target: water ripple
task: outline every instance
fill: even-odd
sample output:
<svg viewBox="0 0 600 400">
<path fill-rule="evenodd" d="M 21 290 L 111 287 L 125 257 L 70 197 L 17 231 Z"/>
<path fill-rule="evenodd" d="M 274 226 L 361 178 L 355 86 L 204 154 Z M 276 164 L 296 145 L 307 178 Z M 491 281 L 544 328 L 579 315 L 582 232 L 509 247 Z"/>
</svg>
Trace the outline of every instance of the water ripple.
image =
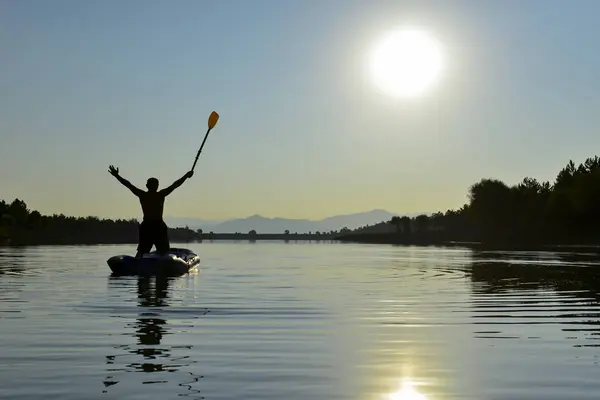
<svg viewBox="0 0 600 400">
<path fill-rule="evenodd" d="M 457 248 L 450 249 L 346 244 L 212 243 L 191 245 L 202 255 L 201 274 L 171 279 L 108 277 L 107 257 L 132 251 L 130 246 L 84 246 L 0 248 L 0 387 L 0 395 L 11 399 L 44 398 L 66 399 L 101 398 L 282 399 L 430 400 L 469 399 L 596 399 L 600 384 L 597 379 L 600 357 L 600 261 L 594 254 L 535 252 L 480 252 Z"/>
</svg>

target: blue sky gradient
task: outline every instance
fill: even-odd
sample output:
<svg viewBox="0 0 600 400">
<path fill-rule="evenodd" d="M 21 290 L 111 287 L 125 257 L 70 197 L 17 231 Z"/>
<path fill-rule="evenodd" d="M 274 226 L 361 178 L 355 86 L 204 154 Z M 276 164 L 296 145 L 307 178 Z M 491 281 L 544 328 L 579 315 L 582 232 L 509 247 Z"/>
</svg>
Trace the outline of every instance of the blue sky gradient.
<svg viewBox="0 0 600 400">
<path fill-rule="evenodd" d="M 206 130 L 206 118 L 215 109 L 222 116 L 198 162 L 195 176 L 170 196 L 165 209 L 167 215 L 219 219 L 259 214 L 272 217 L 311 218 L 381 208 L 400 213 L 443 210 L 463 205 L 469 185 L 483 177 L 495 177 L 514 184 L 526 175 L 550 181 L 569 159 L 577 161 L 596 154 L 600 141 L 596 131 L 599 120 L 600 25 L 596 24 L 600 1 L 451 1 L 218 1 L 45 1 L 16 0 L 0 2 L 0 51 L 3 59 L 0 74 L 0 199 L 21 198 L 40 212 L 111 217 L 137 217 L 141 213 L 136 199 L 107 173 L 108 164 L 119 166 L 123 176 L 142 188 L 148 176 L 156 176 L 164 186 L 188 171 Z M 378 91 L 367 73 L 368 53 L 382 34 L 405 25 L 425 28 L 443 43 L 446 61 L 439 84 L 423 97 L 397 100 Z"/>
</svg>

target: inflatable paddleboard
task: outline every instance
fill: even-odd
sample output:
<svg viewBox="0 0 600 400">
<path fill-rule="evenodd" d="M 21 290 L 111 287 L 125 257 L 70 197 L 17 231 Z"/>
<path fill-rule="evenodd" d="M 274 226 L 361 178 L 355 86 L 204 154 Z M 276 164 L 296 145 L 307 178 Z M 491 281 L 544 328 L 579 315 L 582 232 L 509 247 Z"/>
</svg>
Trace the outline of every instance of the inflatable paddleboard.
<svg viewBox="0 0 600 400">
<path fill-rule="evenodd" d="M 146 254 L 142 258 L 138 258 L 128 255 L 117 255 L 108 259 L 107 263 L 114 275 L 143 275 L 180 276 L 190 272 L 198 267 L 200 260 L 199 256 L 191 250 L 182 248 L 171 248 L 168 253 L 162 256 L 156 253 L 156 251 Z"/>
</svg>

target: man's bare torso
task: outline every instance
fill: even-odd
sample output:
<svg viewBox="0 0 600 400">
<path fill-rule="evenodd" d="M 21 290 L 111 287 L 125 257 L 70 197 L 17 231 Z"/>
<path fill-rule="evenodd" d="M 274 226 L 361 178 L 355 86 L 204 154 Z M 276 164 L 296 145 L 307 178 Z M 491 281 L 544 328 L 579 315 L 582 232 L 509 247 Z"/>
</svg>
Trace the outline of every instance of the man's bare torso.
<svg viewBox="0 0 600 400">
<path fill-rule="evenodd" d="M 165 199 L 165 195 L 159 191 L 155 192 L 143 192 L 139 197 L 141 205 L 143 212 L 143 219 L 146 221 L 162 221 L 163 217 L 164 203 Z"/>
</svg>

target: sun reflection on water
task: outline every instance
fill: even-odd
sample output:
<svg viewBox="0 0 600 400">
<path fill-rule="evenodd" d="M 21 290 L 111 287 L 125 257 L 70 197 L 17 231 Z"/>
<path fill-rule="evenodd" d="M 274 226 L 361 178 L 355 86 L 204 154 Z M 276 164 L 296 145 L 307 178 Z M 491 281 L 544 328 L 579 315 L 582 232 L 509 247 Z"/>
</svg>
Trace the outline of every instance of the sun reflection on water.
<svg viewBox="0 0 600 400">
<path fill-rule="evenodd" d="M 417 391 L 414 386 L 415 386 L 414 382 L 409 378 L 405 378 L 402 382 L 398 391 L 386 395 L 383 397 L 387 400 L 430 400 L 427 396 Z"/>
</svg>

